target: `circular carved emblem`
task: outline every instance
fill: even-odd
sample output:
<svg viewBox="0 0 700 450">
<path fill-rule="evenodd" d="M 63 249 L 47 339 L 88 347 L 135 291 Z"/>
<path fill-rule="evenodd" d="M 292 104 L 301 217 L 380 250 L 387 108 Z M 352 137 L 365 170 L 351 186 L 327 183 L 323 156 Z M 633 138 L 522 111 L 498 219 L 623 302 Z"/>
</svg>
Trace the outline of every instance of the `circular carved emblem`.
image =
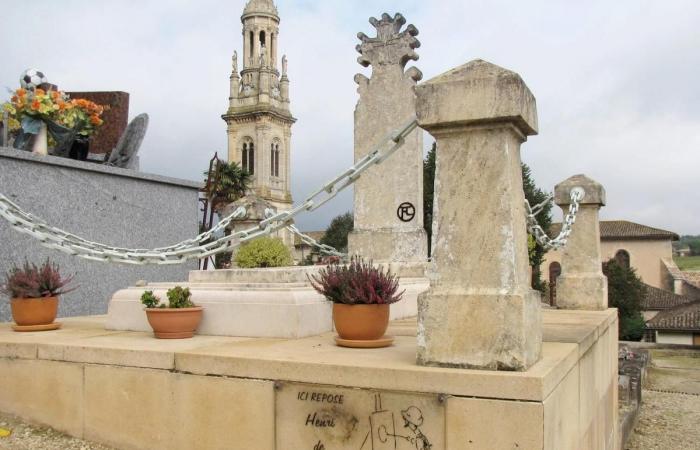
<svg viewBox="0 0 700 450">
<path fill-rule="evenodd" d="M 404 222 L 409 222 L 414 219 L 415 213 L 415 209 L 414 205 L 409 202 L 402 202 L 397 209 L 397 215 L 400 220 Z"/>
</svg>

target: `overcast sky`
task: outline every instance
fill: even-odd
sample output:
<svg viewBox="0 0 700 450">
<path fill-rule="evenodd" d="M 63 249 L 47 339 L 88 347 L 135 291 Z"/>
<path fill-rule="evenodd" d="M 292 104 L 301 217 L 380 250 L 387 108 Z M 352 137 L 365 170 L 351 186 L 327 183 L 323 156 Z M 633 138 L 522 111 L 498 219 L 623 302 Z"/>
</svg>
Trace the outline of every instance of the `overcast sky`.
<svg viewBox="0 0 700 450">
<path fill-rule="evenodd" d="M 419 1 L 277 0 L 281 21 L 279 56 L 288 54 L 292 114 L 299 119 L 292 129 L 292 190 L 296 202 L 352 163 L 353 110 L 357 97 L 353 74 L 367 71 L 356 63 L 357 31 L 374 36 L 368 17 L 400 12 L 420 30 L 420 60 L 415 63 L 427 79 L 479 57 L 519 73 L 537 98 L 540 132 L 523 145 L 522 158 L 531 167 L 537 184 L 550 191 L 558 181 L 582 172 L 605 185 L 609 204 L 602 210 L 603 219 L 625 219 L 682 233 L 700 233 L 700 7 L 698 0 L 534 1 Z M 130 92 L 130 118 L 144 111 L 150 115 L 150 127 L 140 153 L 143 171 L 198 180 L 215 150 L 226 155 L 225 122 L 219 117 L 227 109 L 231 54 L 242 47 L 240 17 L 245 0 L 143 1 L 34 0 L 30 2 L 4 2 L 0 16 L 0 101 L 8 98 L 4 88 L 17 88 L 20 73 L 29 66 L 44 71 L 50 81 L 69 91 L 118 90 Z M 323 229 L 333 216 L 353 208 L 350 193 L 297 221 L 303 230 Z"/>
</svg>

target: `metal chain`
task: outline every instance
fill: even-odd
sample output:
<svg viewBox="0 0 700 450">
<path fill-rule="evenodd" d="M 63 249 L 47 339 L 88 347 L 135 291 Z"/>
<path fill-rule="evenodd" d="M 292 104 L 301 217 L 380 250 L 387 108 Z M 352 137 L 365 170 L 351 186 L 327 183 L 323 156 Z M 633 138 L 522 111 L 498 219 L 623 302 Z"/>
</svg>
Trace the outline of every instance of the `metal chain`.
<svg viewBox="0 0 700 450">
<path fill-rule="evenodd" d="M 326 255 L 335 256 L 342 258 L 346 258 L 347 254 L 340 252 L 333 247 L 319 242 L 307 235 L 302 233 L 295 225 L 290 225 L 286 228 L 293 233 L 299 236 L 302 241 L 307 244 L 311 246 L 317 247 L 321 253 Z"/>
<path fill-rule="evenodd" d="M 572 226 L 575 222 L 580 200 L 584 198 L 585 192 L 582 187 L 576 187 L 571 190 L 570 197 L 571 201 L 568 212 L 564 218 L 561 231 L 555 238 L 550 238 L 538 223 L 535 216 L 541 211 L 545 204 L 552 200 L 553 196 L 550 196 L 543 202 L 531 208 L 529 202 L 525 200 L 527 227 L 529 232 L 536 240 L 541 245 L 546 249 L 559 249 L 565 246 L 571 232 Z"/>
<path fill-rule="evenodd" d="M 260 222 L 257 226 L 212 240 L 214 234 L 224 229 L 234 219 L 245 215 L 245 209 L 239 208 L 210 230 L 195 237 L 170 246 L 151 249 L 132 249 L 110 246 L 90 241 L 60 229 L 51 226 L 42 220 L 25 212 L 5 196 L 0 193 L 0 216 L 7 220 L 15 230 L 38 239 L 43 246 L 89 260 L 141 265 L 150 264 L 179 264 L 191 259 L 200 259 L 231 250 L 250 240 L 267 235 L 282 228 L 293 226 L 294 217 L 302 212 L 315 210 L 338 195 L 341 191 L 353 184 L 368 168 L 384 161 L 403 145 L 405 139 L 417 126 L 417 120 L 413 119 L 407 124 L 390 134 L 382 143 L 351 167 L 327 183 L 291 210 L 277 213 Z M 326 251 L 337 251 L 330 246 Z"/>
</svg>

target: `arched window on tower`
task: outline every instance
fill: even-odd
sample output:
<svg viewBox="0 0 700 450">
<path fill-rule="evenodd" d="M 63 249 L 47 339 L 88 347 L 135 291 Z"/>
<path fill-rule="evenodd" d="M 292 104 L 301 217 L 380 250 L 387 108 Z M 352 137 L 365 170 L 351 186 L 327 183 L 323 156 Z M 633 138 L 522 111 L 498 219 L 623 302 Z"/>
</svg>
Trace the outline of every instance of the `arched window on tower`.
<svg viewBox="0 0 700 450">
<path fill-rule="evenodd" d="M 252 175 L 254 174 L 255 160 L 254 144 L 250 138 L 245 138 L 242 145 L 242 157 L 241 164 L 242 168 Z"/>
<path fill-rule="evenodd" d="M 271 175 L 275 177 L 279 177 L 279 173 L 280 173 L 279 169 L 280 163 L 279 164 L 280 152 L 280 146 L 279 142 L 275 140 L 271 144 L 271 154 L 270 152 L 271 160 L 271 165 L 270 163 L 271 171 Z"/>
<path fill-rule="evenodd" d="M 250 30 L 249 35 L 249 56 L 250 60 L 253 60 L 254 56 L 254 32 Z M 243 63 L 248 64 L 248 60 Z"/>
<path fill-rule="evenodd" d="M 630 256 L 629 254 L 626 250 L 622 249 L 617 251 L 614 258 L 617 264 L 622 267 L 628 269 L 631 267 Z"/>
</svg>

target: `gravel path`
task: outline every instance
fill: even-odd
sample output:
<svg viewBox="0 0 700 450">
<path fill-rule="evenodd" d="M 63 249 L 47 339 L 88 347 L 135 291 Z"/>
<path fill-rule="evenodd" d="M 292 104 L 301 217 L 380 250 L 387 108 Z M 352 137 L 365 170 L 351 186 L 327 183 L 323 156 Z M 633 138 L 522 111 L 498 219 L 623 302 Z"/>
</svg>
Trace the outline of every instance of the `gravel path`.
<svg viewBox="0 0 700 450">
<path fill-rule="evenodd" d="M 666 351 L 652 350 L 652 364 L 649 368 L 647 382 L 642 394 L 642 405 L 637 424 L 626 446 L 626 450 L 676 450 L 700 450 L 700 396 L 700 370 L 700 351 Z"/>
<path fill-rule="evenodd" d="M 6 437 L 0 437 L 0 450 L 112 450 L 111 448 L 95 443 L 71 437 L 47 427 L 35 426 L 30 425 L 10 415 L 0 413 L 0 428 L 10 430 L 11 434 Z"/>
</svg>

